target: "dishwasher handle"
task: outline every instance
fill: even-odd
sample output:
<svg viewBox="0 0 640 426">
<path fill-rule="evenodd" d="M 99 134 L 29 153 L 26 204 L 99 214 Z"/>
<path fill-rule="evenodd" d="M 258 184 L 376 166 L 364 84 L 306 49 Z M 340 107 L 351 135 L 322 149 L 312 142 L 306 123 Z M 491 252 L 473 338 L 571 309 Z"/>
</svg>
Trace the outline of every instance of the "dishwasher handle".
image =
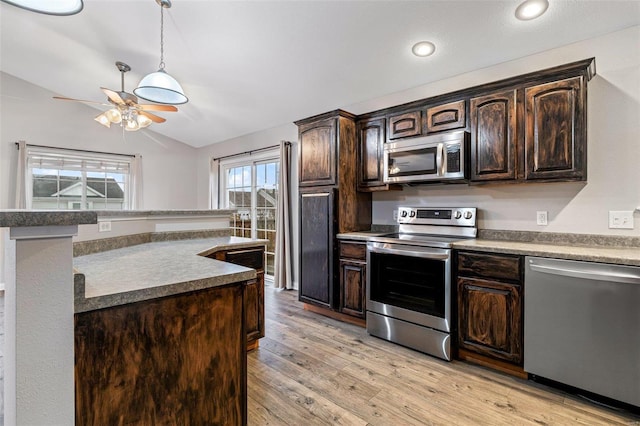
<svg viewBox="0 0 640 426">
<path fill-rule="evenodd" d="M 552 266 L 548 265 L 536 264 L 534 260 L 530 260 L 530 269 L 537 272 L 554 275 L 558 275 L 584 279 L 622 283 L 635 284 L 640 285 L 640 274 L 635 274 L 624 272 L 589 270 L 582 270 L 571 268 Z"/>
</svg>

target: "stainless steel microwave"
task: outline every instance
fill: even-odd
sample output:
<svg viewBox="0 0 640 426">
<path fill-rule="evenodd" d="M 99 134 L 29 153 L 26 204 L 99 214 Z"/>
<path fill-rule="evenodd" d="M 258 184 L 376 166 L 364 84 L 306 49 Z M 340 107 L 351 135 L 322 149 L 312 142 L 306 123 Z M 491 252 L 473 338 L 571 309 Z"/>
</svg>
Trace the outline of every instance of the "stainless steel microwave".
<svg viewBox="0 0 640 426">
<path fill-rule="evenodd" d="M 468 178 L 468 167 L 469 133 L 464 131 L 456 131 L 386 143 L 384 147 L 384 183 L 402 183 L 436 181 L 447 181 L 464 180 Z"/>
</svg>

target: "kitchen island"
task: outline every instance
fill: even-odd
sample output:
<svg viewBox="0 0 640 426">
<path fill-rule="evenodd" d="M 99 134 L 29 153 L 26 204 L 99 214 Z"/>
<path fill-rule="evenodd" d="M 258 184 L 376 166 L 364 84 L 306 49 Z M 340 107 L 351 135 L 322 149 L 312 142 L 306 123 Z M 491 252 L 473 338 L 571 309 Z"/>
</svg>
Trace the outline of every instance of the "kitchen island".
<svg viewBox="0 0 640 426">
<path fill-rule="evenodd" d="M 78 424 L 246 424 L 246 288 L 256 282 L 256 270 L 206 257 L 223 250 L 261 247 L 265 241 L 233 237 L 210 238 L 147 243 L 74 258 L 75 278 L 76 420 Z"/>
</svg>

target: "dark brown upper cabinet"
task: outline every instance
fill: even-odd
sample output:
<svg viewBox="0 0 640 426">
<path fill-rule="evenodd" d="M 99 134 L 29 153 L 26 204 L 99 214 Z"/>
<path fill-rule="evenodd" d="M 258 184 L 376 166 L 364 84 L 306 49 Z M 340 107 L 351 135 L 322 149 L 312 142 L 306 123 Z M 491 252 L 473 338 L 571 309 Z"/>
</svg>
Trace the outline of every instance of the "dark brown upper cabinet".
<svg viewBox="0 0 640 426">
<path fill-rule="evenodd" d="M 336 166 L 337 118 L 331 118 L 315 123 L 309 123 L 299 127 L 299 186 L 336 185 Z"/>
<path fill-rule="evenodd" d="M 387 117 L 388 123 L 388 139 L 391 140 L 408 137 L 417 136 L 422 134 L 422 114 L 421 109 L 400 114 L 390 115 Z"/>
<path fill-rule="evenodd" d="M 401 189 L 401 185 L 391 185 L 385 184 L 383 180 L 384 176 L 383 163 L 384 158 L 383 154 L 384 144 L 386 140 L 386 122 L 385 118 L 376 118 L 357 122 L 357 144 L 358 148 L 357 169 L 357 187 L 358 191 L 365 192 L 382 191 L 392 189 Z"/>
<path fill-rule="evenodd" d="M 430 133 L 461 128 L 466 127 L 466 118 L 465 109 L 466 103 L 463 99 L 459 101 L 453 102 L 437 106 L 427 108 L 426 113 L 427 120 L 426 127 L 426 133 Z"/>
<path fill-rule="evenodd" d="M 530 180 L 586 180 L 586 85 L 582 76 L 528 87 L 525 90 L 525 167 L 525 179 Z"/>
<path fill-rule="evenodd" d="M 471 128 L 471 181 L 511 180 L 516 178 L 516 146 L 517 142 L 516 111 L 516 90 L 508 90 L 472 98 L 470 102 Z"/>
</svg>

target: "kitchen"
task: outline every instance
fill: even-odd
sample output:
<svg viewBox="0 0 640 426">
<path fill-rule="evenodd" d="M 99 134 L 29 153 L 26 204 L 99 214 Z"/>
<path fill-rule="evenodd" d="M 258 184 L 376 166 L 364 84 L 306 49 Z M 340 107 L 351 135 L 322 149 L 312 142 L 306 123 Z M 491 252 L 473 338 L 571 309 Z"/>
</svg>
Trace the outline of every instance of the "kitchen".
<svg viewBox="0 0 640 426">
<path fill-rule="evenodd" d="M 19 140 L 35 143 L 93 150 L 130 153 L 140 151 L 145 159 L 145 208 L 160 209 L 209 208 L 209 158 L 270 146 L 281 140 L 298 141 L 298 130 L 293 121 L 339 108 L 359 115 L 401 104 L 589 58 L 596 57 L 596 75 L 588 84 L 588 178 L 586 182 L 565 182 L 538 184 L 404 186 L 402 191 L 373 193 L 372 224 L 393 225 L 393 213 L 399 206 L 474 206 L 481 212 L 477 225 L 479 229 L 529 231 L 638 237 L 638 230 L 617 230 L 608 228 L 608 211 L 633 211 L 638 205 L 637 180 L 638 147 L 635 136 L 638 132 L 638 29 L 633 10 L 625 14 L 632 22 L 623 24 L 615 32 L 605 31 L 558 45 L 550 45 L 491 64 L 478 61 L 465 70 L 451 71 L 436 81 L 425 84 L 426 80 L 398 89 L 379 92 L 370 91 L 362 97 L 338 104 L 335 97 L 320 107 L 303 110 L 301 106 L 282 124 L 275 123 L 270 129 L 244 136 L 223 138 L 224 142 L 193 148 L 154 132 L 155 142 L 139 133 L 127 133 L 127 143 L 118 135 L 97 126 L 91 119 L 95 114 L 80 105 L 67 105 L 65 110 L 50 97 L 58 94 L 92 100 L 98 85 L 115 86 L 112 61 L 120 58 L 103 58 L 107 68 L 102 80 L 91 69 L 77 79 L 89 79 L 87 90 L 77 93 L 44 90 L 26 82 L 29 72 L 21 74 L 11 68 L 16 63 L 4 59 L 9 52 L 3 43 L 2 106 L 2 183 L 2 208 L 11 208 L 13 200 L 15 142 Z M 6 21 L 18 14 L 2 4 L 4 41 L 23 31 Z M 547 211 L 548 225 L 536 225 L 536 211 Z M 167 50 L 168 71 L 180 65 Z M 297 203 L 292 201 L 292 217 L 297 218 Z M 292 185 L 292 200 L 297 199 L 297 185 Z M 294 218 L 292 235 L 298 235 L 297 222 Z M 43 125 L 34 126 L 31 121 L 35 115 Z M 294 261 L 294 278 L 299 276 L 298 264 Z M 72 19 L 80 19 L 92 3 L 87 1 L 87 9 Z M 175 4 L 170 13 L 178 12 L 180 6 Z M 166 33 L 176 38 L 175 30 Z M 70 116 L 74 116 L 73 123 L 67 124 Z M 78 134 L 91 136 L 78 139 Z"/>
</svg>

